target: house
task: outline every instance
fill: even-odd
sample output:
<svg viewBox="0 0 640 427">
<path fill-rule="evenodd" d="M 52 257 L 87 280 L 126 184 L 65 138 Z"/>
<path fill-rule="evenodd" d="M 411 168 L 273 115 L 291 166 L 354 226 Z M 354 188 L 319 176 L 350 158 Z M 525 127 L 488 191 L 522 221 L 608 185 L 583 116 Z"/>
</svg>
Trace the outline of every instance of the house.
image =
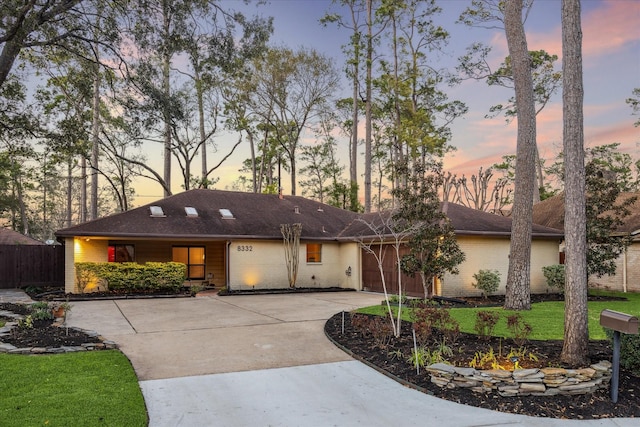
<svg viewBox="0 0 640 427">
<path fill-rule="evenodd" d="M 296 286 L 322 288 L 333 287 L 376 290 L 375 276 L 367 278 L 364 271 L 370 264 L 359 243 L 365 236 L 364 221 L 366 216 L 319 203 L 302 197 L 198 189 L 184 192 L 126 212 L 91 221 L 58 231 L 55 235 L 65 243 L 66 292 L 78 292 L 74 270 L 75 262 L 176 261 L 187 263 L 189 283 L 225 286 L 232 290 L 282 288 L 287 286 L 288 280 L 280 224 L 303 224 L 300 239 L 299 265 Z M 467 258 L 459 276 L 446 277 L 439 291 L 443 295 L 460 295 L 479 292 L 471 285 L 473 273 L 484 267 L 502 271 L 505 282 L 509 248 L 510 219 L 451 204 L 449 213 Z M 558 246 L 563 234 L 559 231 L 537 225 L 532 244 L 532 281 L 541 284 L 534 289 L 544 293 L 541 266 L 557 263 Z"/>
<path fill-rule="evenodd" d="M 43 245 L 44 243 L 30 237 L 24 235 L 20 233 L 4 227 L 0 227 L 0 246 L 9 245 Z"/>
<path fill-rule="evenodd" d="M 591 287 L 625 292 L 629 291 L 640 292 L 640 193 L 625 192 L 618 195 L 618 203 L 631 197 L 637 196 L 635 203 L 630 207 L 631 215 L 624 219 L 624 224 L 614 232 L 620 234 L 625 234 L 629 233 L 632 237 L 632 243 L 616 261 L 616 272 L 615 276 L 590 277 L 589 283 Z M 533 212 L 533 223 L 564 230 L 564 194 L 561 193 L 534 205 Z"/>
<path fill-rule="evenodd" d="M 288 283 L 280 224 L 302 223 L 300 262 L 296 287 L 338 287 L 357 288 L 357 276 L 349 277 L 344 272 L 350 266 L 355 270 L 358 259 L 355 251 L 345 251 L 345 246 L 336 241 L 336 236 L 358 215 L 301 197 L 198 189 L 174 195 L 126 212 L 98 219 L 59 231 L 55 234 L 64 240 L 67 249 L 66 272 L 66 292 L 76 292 L 73 263 L 85 261 L 105 262 L 109 261 L 164 262 L 173 260 L 183 262 L 188 266 L 188 283 L 200 283 L 204 282 L 233 289 L 270 288 L 285 288 Z"/>
</svg>

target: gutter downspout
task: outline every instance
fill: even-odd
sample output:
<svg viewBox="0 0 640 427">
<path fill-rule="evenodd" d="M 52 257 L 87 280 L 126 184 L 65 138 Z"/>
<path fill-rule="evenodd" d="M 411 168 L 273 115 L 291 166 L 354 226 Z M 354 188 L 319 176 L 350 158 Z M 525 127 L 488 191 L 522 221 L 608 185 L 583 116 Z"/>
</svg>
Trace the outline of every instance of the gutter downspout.
<svg viewBox="0 0 640 427">
<path fill-rule="evenodd" d="M 623 283 L 623 292 L 627 294 L 627 247 L 624 248 L 623 257 L 623 275 L 622 279 Z"/>
<path fill-rule="evenodd" d="M 229 239 L 226 243 L 225 264 L 225 285 L 227 289 L 227 290 L 231 290 L 230 287 L 230 279 L 229 275 L 230 269 L 230 246 L 232 242 Z"/>
</svg>

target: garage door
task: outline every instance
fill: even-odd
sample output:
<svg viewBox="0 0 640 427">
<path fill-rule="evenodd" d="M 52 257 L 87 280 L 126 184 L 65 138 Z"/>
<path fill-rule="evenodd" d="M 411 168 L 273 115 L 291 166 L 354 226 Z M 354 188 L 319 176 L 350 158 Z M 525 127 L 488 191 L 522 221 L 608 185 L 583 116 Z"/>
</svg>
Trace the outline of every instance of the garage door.
<svg viewBox="0 0 640 427">
<path fill-rule="evenodd" d="M 362 248 L 362 271 L 363 289 L 372 292 L 384 292 L 382 280 L 376 257 Z M 383 272 L 388 294 L 398 294 L 398 284 L 397 273 L 398 269 L 396 259 L 395 250 L 392 245 L 382 245 L 383 255 Z M 402 274 L 401 278 L 403 289 L 403 293 L 409 296 L 422 297 L 424 296 L 423 286 L 419 275 L 417 274 L 413 277 Z M 404 246 L 400 248 L 400 256 L 409 252 L 408 248 Z M 380 246 L 372 248 L 379 254 Z"/>
</svg>

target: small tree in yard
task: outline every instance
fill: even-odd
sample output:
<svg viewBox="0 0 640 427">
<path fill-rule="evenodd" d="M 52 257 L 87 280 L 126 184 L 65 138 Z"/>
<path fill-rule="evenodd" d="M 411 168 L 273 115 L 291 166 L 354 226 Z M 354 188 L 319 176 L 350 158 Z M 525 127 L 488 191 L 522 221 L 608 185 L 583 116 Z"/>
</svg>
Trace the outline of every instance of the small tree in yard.
<svg viewBox="0 0 640 427">
<path fill-rule="evenodd" d="M 380 212 L 376 216 L 372 216 L 369 220 L 360 218 L 359 221 L 365 224 L 372 234 L 368 236 L 362 236 L 359 240 L 360 247 L 368 253 L 374 256 L 380 273 L 387 309 L 395 338 L 400 336 L 402 304 L 403 302 L 401 296 L 399 299 L 397 317 L 395 320 L 393 313 L 384 273 L 384 260 L 388 247 L 393 248 L 398 268 L 398 295 L 402 296 L 402 284 L 401 271 L 399 267 L 401 262 L 400 251 L 402 244 L 411 233 L 411 229 L 406 227 L 406 223 L 400 223 L 394 219 L 394 215 L 390 212 Z"/>
<path fill-rule="evenodd" d="M 298 223 L 294 224 L 281 224 L 281 232 L 283 236 L 285 255 L 288 277 L 290 287 L 295 288 L 297 277 L 299 262 L 299 249 L 300 237 L 302 229 L 302 224 Z"/>
<path fill-rule="evenodd" d="M 398 168 L 397 172 L 407 184 L 403 187 L 394 189 L 393 194 L 399 202 L 399 208 L 394 214 L 396 220 L 409 224 L 412 231 L 408 243 L 410 252 L 402 257 L 400 261 L 400 267 L 403 272 L 409 275 L 419 274 L 421 279 L 424 291 L 424 297 L 428 298 L 432 292 L 433 278 L 443 278 L 445 273 L 458 274 L 458 265 L 464 261 L 465 255 L 458 246 L 454 231 L 449 219 L 446 214 L 447 203 L 441 204 L 438 195 L 438 190 L 444 182 L 441 163 L 437 162 L 428 163 L 424 160 L 417 160 L 412 169 L 404 165 Z"/>
<path fill-rule="evenodd" d="M 490 295 L 496 292 L 499 286 L 500 282 L 500 273 L 496 270 L 479 270 L 479 272 L 474 274 L 473 277 L 476 281 L 473 286 L 482 291 L 485 299 Z"/>
</svg>

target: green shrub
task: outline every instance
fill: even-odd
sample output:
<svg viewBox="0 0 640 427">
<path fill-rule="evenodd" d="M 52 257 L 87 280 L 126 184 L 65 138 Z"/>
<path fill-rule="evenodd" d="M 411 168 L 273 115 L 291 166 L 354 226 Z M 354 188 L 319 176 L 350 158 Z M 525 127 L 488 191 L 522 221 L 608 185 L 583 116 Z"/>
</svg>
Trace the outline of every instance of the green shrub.
<svg viewBox="0 0 640 427">
<path fill-rule="evenodd" d="M 186 265 L 182 263 L 171 262 L 165 263 L 149 262 L 145 264 L 131 263 L 76 263 L 76 273 L 80 290 L 83 291 L 90 282 L 102 284 L 110 290 L 135 291 L 140 290 L 174 290 L 182 287 L 186 276 Z"/>
<path fill-rule="evenodd" d="M 479 270 L 479 272 L 474 274 L 473 277 L 476 281 L 473 286 L 482 291 L 485 298 L 490 295 L 497 291 L 500 283 L 500 273 L 496 270 Z"/>
<path fill-rule="evenodd" d="M 547 282 L 548 287 L 556 289 L 560 292 L 564 292 L 565 276 L 565 266 L 560 264 L 546 266 L 542 268 L 544 276 Z"/>
<path fill-rule="evenodd" d="M 401 302 L 402 302 L 403 305 L 407 304 L 408 300 L 409 300 L 406 295 L 389 294 L 388 297 L 389 302 L 393 304 L 397 304 Z"/>
<path fill-rule="evenodd" d="M 31 305 L 31 316 L 33 320 L 49 320 L 54 318 L 50 308 L 47 302 L 42 301 L 40 302 L 36 302 Z"/>
<path fill-rule="evenodd" d="M 631 371 L 636 375 L 640 375 L 640 335 L 633 335 L 621 333 L 620 348 L 620 366 Z M 612 340 L 613 338 L 613 331 L 608 329 L 606 331 L 608 337 Z"/>
<path fill-rule="evenodd" d="M 640 335 L 635 335 L 621 334 L 621 365 L 625 368 L 630 370 L 636 375 L 640 375 Z"/>
</svg>

